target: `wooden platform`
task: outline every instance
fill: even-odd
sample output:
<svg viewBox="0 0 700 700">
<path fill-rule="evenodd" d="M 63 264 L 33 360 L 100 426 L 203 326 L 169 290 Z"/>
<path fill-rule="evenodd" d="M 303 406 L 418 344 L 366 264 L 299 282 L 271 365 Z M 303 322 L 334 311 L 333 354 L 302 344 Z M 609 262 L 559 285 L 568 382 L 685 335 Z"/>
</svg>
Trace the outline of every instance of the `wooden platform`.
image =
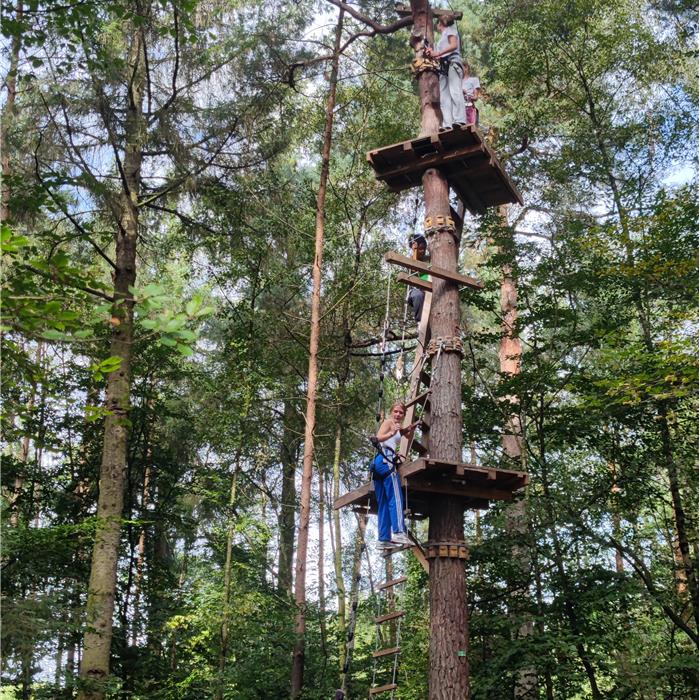
<svg viewBox="0 0 700 700">
<path fill-rule="evenodd" d="M 520 194 L 493 152 L 485 142 L 479 130 L 473 125 L 465 125 L 371 151 L 367 155 L 367 159 L 375 171 L 378 179 L 384 181 L 391 190 L 396 192 L 421 185 L 423 173 L 430 168 L 438 168 L 445 174 L 451 186 L 462 200 L 466 208 L 474 214 L 483 214 L 487 208 L 509 203 L 523 203 Z"/>
<path fill-rule="evenodd" d="M 413 517 L 427 517 L 429 513 L 429 501 L 436 495 L 445 495 L 456 496 L 462 499 L 466 508 L 485 509 L 492 500 L 511 501 L 515 491 L 527 485 L 529 478 L 525 472 L 482 467 L 465 463 L 425 458 L 420 458 L 404 464 L 399 469 L 399 473 L 408 491 L 408 505 Z M 372 482 L 368 482 L 336 499 L 334 509 L 351 506 L 364 512 L 369 503 L 369 513 L 377 514 L 377 505 Z"/>
<path fill-rule="evenodd" d="M 391 251 L 384 255 L 385 262 L 405 267 L 417 273 L 423 273 L 473 289 L 480 290 L 484 288 L 484 284 L 478 279 L 442 268 L 432 264 L 412 259 Z M 420 286 L 427 290 L 424 286 L 412 280 L 409 283 Z M 405 276 L 401 281 L 407 284 L 408 280 Z M 430 284 L 430 291 L 432 291 L 432 284 Z"/>
</svg>

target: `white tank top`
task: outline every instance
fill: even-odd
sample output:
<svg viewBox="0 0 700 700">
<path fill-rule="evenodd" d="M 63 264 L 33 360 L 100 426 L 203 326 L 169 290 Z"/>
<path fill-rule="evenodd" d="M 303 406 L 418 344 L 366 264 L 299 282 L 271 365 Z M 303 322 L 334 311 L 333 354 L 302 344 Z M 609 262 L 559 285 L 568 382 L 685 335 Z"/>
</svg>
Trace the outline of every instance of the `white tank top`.
<svg viewBox="0 0 700 700">
<path fill-rule="evenodd" d="M 401 437 L 400 431 L 398 431 L 386 440 L 380 443 L 383 449 L 389 449 L 396 453 L 400 445 Z"/>
</svg>

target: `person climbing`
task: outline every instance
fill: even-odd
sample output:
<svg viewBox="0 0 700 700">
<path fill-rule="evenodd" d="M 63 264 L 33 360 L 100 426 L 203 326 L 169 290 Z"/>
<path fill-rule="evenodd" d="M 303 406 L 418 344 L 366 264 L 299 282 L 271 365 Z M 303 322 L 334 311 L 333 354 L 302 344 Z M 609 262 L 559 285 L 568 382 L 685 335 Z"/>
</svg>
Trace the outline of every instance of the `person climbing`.
<svg viewBox="0 0 700 700">
<path fill-rule="evenodd" d="M 475 102 L 479 99 L 481 87 L 479 78 L 471 75 L 470 67 L 468 63 L 464 63 L 464 71 L 463 92 L 466 105 L 466 124 L 478 125 L 479 119 L 479 112 Z"/>
<path fill-rule="evenodd" d="M 430 257 L 427 251 L 427 239 L 421 234 L 413 234 L 410 239 L 411 249 L 413 259 L 421 262 L 430 262 Z M 425 296 L 425 290 L 412 286 L 409 291 L 408 300 L 413 309 L 416 323 L 420 323 Z M 419 275 L 419 278 L 429 282 L 429 275 L 424 273 Z"/>
<path fill-rule="evenodd" d="M 383 421 L 377 433 L 378 453 L 373 460 L 372 473 L 375 493 L 378 505 L 378 536 L 380 549 L 388 549 L 397 544 L 412 544 L 407 534 L 404 519 L 404 498 L 399 475 L 397 471 L 399 446 L 402 435 L 411 436 L 419 422 L 402 427 L 406 412 L 405 406 L 399 401 L 392 406 L 391 417 Z"/>
<path fill-rule="evenodd" d="M 442 115 L 442 128 L 449 128 L 455 125 L 464 125 L 466 121 L 466 112 L 462 84 L 464 73 L 461 55 L 460 39 L 453 14 L 442 14 L 438 20 L 437 29 L 442 33 L 436 48 L 426 48 L 425 53 L 428 57 L 440 59 L 440 73 L 439 77 L 440 93 L 440 104 Z"/>
</svg>

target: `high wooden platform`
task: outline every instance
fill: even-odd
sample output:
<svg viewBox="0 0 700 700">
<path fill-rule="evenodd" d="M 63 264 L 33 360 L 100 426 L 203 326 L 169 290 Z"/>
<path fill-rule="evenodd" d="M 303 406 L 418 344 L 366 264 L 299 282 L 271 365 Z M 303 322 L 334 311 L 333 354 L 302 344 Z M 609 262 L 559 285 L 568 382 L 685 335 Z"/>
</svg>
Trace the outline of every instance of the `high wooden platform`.
<svg viewBox="0 0 700 700">
<path fill-rule="evenodd" d="M 529 478 L 525 472 L 482 467 L 465 463 L 425 458 L 420 458 L 404 464 L 399 468 L 402 484 L 408 489 L 408 505 L 413 517 L 427 517 L 429 513 L 429 501 L 433 495 L 445 495 L 456 496 L 462 499 L 466 508 L 484 509 L 488 507 L 489 501 L 495 500 L 512 501 L 514 492 L 528 484 Z M 334 509 L 351 506 L 364 512 L 369 503 L 369 513 L 377 514 L 377 503 L 372 482 L 368 482 L 336 499 Z"/>
<path fill-rule="evenodd" d="M 421 185 L 423 173 L 430 168 L 438 168 L 443 172 L 467 209 L 474 214 L 483 214 L 487 208 L 508 203 L 523 203 L 520 194 L 493 152 L 485 142 L 482 135 L 474 125 L 464 125 L 371 151 L 367 155 L 367 159 L 375 171 L 378 179 L 384 181 L 391 190 L 396 192 Z"/>
</svg>

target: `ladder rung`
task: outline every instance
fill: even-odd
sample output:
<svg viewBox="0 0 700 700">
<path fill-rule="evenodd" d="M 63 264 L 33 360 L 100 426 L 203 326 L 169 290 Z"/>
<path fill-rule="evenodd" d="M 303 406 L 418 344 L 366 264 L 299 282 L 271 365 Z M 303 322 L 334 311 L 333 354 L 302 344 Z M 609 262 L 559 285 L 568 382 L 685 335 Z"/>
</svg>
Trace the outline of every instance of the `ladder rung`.
<svg viewBox="0 0 700 700">
<path fill-rule="evenodd" d="M 376 687 L 370 689 L 370 695 L 374 695 L 389 691 L 398 688 L 398 685 L 394 683 Z"/>
<path fill-rule="evenodd" d="M 405 408 L 407 409 L 416 404 L 418 404 L 430 395 L 431 391 L 429 388 L 428 390 L 418 395 L 406 403 L 405 404 Z"/>
<path fill-rule="evenodd" d="M 384 551 L 381 556 L 386 557 L 392 556 L 394 554 L 398 553 L 407 549 L 411 549 L 416 546 L 413 544 L 403 544 L 401 545 L 396 545 L 396 546 Z"/>
<path fill-rule="evenodd" d="M 388 648 L 374 652 L 372 653 L 373 658 L 378 658 L 391 655 L 400 653 L 401 649 L 400 647 L 395 647 L 391 648 Z"/>
<path fill-rule="evenodd" d="M 399 618 L 405 615 L 405 611 L 397 611 L 381 616 L 373 618 L 376 624 L 381 624 L 387 621 Z"/>
<path fill-rule="evenodd" d="M 382 584 L 377 588 L 380 590 L 386 589 L 405 582 L 408 580 L 406 576 L 400 577 L 386 582 Z"/>
<path fill-rule="evenodd" d="M 419 453 L 421 456 L 426 454 L 428 453 L 428 449 L 421 443 L 418 440 L 414 439 L 412 443 L 412 449 Z"/>
</svg>

